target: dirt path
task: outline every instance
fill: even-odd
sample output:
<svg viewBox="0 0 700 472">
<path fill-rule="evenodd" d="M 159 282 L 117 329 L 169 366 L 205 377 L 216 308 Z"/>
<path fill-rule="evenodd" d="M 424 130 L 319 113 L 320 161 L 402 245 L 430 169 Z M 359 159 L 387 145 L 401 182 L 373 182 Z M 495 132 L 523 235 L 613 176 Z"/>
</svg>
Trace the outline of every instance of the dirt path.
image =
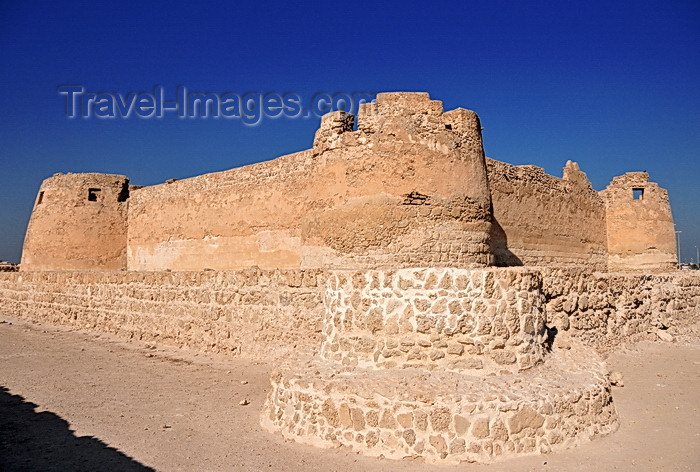
<svg viewBox="0 0 700 472">
<path fill-rule="evenodd" d="M 621 417 L 621 429 L 612 435 L 570 451 L 542 456 L 530 456 L 490 465 L 430 466 L 421 463 L 367 458 L 342 450 L 322 450 L 296 444 L 260 430 L 258 415 L 268 388 L 269 366 L 220 356 L 157 348 L 109 337 L 69 331 L 0 316 L 0 349 L 0 471 L 33 470 L 218 471 L 222 470 L 327 471 L 501 471 L 648 471 L 700 470 L 700 344 L 643 343 L 608 358 L 610 368 L 623 373 L 625 386 L 614 390 L 614 400 Z M 244 398 L 251 402 L 246 407 L 238 404 Z"/>
</svg>

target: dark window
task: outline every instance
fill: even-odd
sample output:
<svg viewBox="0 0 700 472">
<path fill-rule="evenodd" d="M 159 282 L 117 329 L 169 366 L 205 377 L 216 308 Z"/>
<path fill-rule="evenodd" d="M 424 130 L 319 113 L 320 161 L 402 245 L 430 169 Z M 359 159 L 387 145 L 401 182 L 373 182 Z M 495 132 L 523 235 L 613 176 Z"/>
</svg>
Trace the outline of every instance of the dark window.
<svg viewBox="0 0 700 472">
<path fill-rule="evenodd" d="M 42 203 L 44 195 L 44 191 L 41 191 L 39 194 L 37 201 L 37 205 L 40 205 Z"/>
<path fill-rule="evenodd" d="M 122 185 L 122 188 L 117 198 L 117 202 L 122 202 L 126 201 L 129 197 L 129 188 L 128 181 Z"/>
<path fill-rule="evenodd" d="M 101 189 L 94 188 L 90 188 L 88 191 L 88 201 L 92 201 L 94 202 L 98 201 L 98 196 Z"/>
<path fill-rule="evenodd" d="M 633 188 L 633 199 L 638 200 L 639 200 L 643 199 L 644 189 L 642 188 Z"/>
</svg>

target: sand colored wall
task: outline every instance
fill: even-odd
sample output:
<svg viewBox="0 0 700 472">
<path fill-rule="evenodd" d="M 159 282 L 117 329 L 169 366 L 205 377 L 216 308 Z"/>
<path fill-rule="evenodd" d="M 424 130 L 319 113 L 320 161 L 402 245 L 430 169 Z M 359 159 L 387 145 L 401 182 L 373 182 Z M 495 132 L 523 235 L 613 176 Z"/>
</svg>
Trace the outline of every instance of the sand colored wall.
<svg viewBox="0 0 700 472">
<path fill-rule="evenodd" d="M 541 168 L 534 166 L 515 166 L 487 158 L 488 175 L 493 207 L 494 222 L 492 243 L 497 265 L 507 265 L 546 266 L 550 265 L 573 266 L 584 266 L 591 270 L 605 270 L 607 263 L 607 243 L 604 205 L 600 196 L 593 189 L 585 174 L 579 170 L 578 165 L 569 161 L 564 169 L 564 176 L 560 179 L 547 174 Z"/>
<path fill-rule="evenodd" d="M 668 270 L 673 268 L 677 265 L 676 242 L 673 221 L 667 191 L 650 181 L 647 172 L 631 172 L 613 179 L 606 189 L 600 192 L 605 201 L 609 259 L 608 263 L 611 271 Z M 635 199 L 635 189 L 638 198 Z"/>
<path fill-rule="evenodd" d="M 21 263 L 21 271 L 50 270 L 118 270 L 126 268 L 127 202 L 129 192 L 128 179 L 120 175 L 94 174 L 69 174 L 55 174 L 42 183 L 29 224 L 25 238 Z"/>
<path fill-rule="evenodd" d="M 549 325 L 556 327 L 561 332 L 568 331 L 571 335 L 602 352 L 613 350 L 624 343 L 656 338 L 657 329 L 667 329 L 676 334 L 683 334 L 689 331 L 698 333 L 700 328 L 700 274 L 696 272 L 674 272 L 653 274 L 593 273 L 575 269 L 542 269 L 542 289 Z"/>
<path fill-rule="evenodd" d="M 516 166 L 485 158 L 479 118 L 476 113 L 461 108 L 444 112 L 441 101 L 431 100 L 427 93 L 378 93 L 376 102 L 362 105 L 357 116 L 337 111 L 323 117 L 311 149 L 257 164 L 149 187 L 129 187 L 126 177 L 100 174 L 59 174 L 43 182 L 25 239 L 22 270 L 235 270 L 253 267 L 268 269 L 379 269 L 408 267 L 575 266 L 597 270 L 651 270 L 672 269 L 675 251 L 671 213 L 665 191 L 649 181 L 645 173 L 631 173 L 615 179 L 605 191 L 597 193 L 575 163 L 567 162 L 562 179 L 551 176 L 536 166 Z M 644 199 L 631 199 L 633 187 L 644 189 Z M 89 189 L 100 189 L 94 202 L 88 200 Z"/>
<path fill-rule="evenodd" d="M 593 350 L 578 345 L 571 349 L 547 349 L 540 273 L 530 269 L 404 269 L 396 271 L 332 271 L 328 283 L 321 355 L 305 362 L 284 363 L 271 373 L 271 388 L 261 415 L 261 425 L 290 439 L 320 447 L 344 447 L 361 454 L 397 459 L 413 457 L 433 463 L 489 462 L 516 455 L 562 449 L 616 429 L 618 421 L 604 365 Z"/>
<path fill-rule="evenodd" d="M 403 266 L 485 266 L 491 261 L 488 234 L 490 226 L 490 204 L 479 121 L 475 113 L 466 110 L 442 111 L 442 104 L 425 94 L 390 93 L 378 95 L 379 103 L 361 110 L 357 131 L 352 131 L 353 116 L 338 111 L 324 117 L 312 149 L 258 164 L 133 191 L 129 206 L 128 263 L 129 270 L 160 270 L 237 269 L 254 266 L 265 268 L 361 268 Z"/>
<path fill-rule="evenodd" d="M 528 369 L 541 363 L 544 357 L 543 341 L 546 337 L 538 272 L 521 268 L 474 270 L 444 268 L 440 269 L 403 269 L 389 272 L 383 271 L 355 272 L 333 271 L 325 298 L 326 310 L 321 357 L 350 367 L 377 368 L 412 367 L 434 370 L 476 373 L 494 372 L 499 373 Z"/>
<path fill-rule="evenodd" d="M 280 271 L 244 270 L 220 272 L 6 272 L 0 273 L 0 313 L 89 330 L 111 332 L 128 338 L 132 337 L 202 350 L 235 351 L 244 355 L 271 358 L 288 354 L 297 349 L 320 349 L 327 275 L 325 271 L 284 270 Z M 663 323 L 676 335 L 688 329 L 698 329 L 697 321 L 700 317 L 700 274 L 685 272 L 648 275 L 591 273 L 573 269 L 544 269 L 540 270 L 484 269 L 482 273 L 494 272 L 495 286 L 504 306 L 497 306 L 496 313 L 477 311 L 469 312 L 480 327 L 486 330 L 486 312 L 493 316 L 489 330 L 482 336 L 496 338 L 513 314 L 524 311 L 520 300 L 512 307 L 511 290 L 503 285 L 505 280 L 512 289 L 533 283 L 533 273 L 537 272 L 538 287 L 533 292 L 538 298 L 531 305 L 545 307 L 547 323 L 571 334 L 590 345 L 604 351 L 626 342 L 657 337 L 649 332 Z M 470 302 L 470 292 L 455 291 L 453 299 L 445 300 L 448 312 L 451 301 Z M 435 339 L 437 349 L 444 340 Z"/>
<path fill-rule="evenodd" d="M 322 289 L 325 285 L 325 275 L 318 271 L 264 271 L 252 269 L 236 272 L 58 272 L 0 273 L 0 313 L 91 331 L 112 333 L 127 339 L 132 338 L 161 344 L 207 351 L 229 352 L 252 358 L 271 360 L 287 357 L 292 354 L 314 349 L 319 345 L 323 310 Z"/>
</svg>

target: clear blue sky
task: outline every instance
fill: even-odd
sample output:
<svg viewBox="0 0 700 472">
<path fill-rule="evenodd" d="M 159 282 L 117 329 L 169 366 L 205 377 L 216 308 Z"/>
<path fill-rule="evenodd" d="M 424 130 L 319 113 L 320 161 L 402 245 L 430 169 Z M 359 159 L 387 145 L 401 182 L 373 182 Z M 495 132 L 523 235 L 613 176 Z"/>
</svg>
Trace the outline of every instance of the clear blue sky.
<svg viewBox="0 0 700 472">
<path fill-rule="evenodd" d="M 252 128 L 236 120 L 211 119 L 181 120 L 170 114 L 161 119 L 67 119 L 64 98 L 57 93 L 57 85 L 77 84 L 96 92 L 142 92 L 162 84 L 171 97 L 179 84 L 198 91 L 232 92 L 294 92 L 309 98 L 317 92 L 427 91 L 449 109 L 461 106 L 477 111 L 482 119 L 487 156 L 515 164 L 532 163 L 559 177 L 566 159 L 578 161 L 597 189 L 603 189 L 613 176 L 636 170 L 648 170 L 653 181 L 668 189 L 685 259 L 695 258 L 695 245 L 700 246 L 700 6 L 698 0 L 554 2 L 491 1 L 403 2 L 270 2 L 42 2 L 4 0 L 0 10 L 0 259 L 19 261 L 23 237 L 40 181 L 57 172 L 101 172 L 127 175 L 133 184 L 148 185 L 252 163 L 310 147 L 319 118 L 269 119 Z"/>
</svg>

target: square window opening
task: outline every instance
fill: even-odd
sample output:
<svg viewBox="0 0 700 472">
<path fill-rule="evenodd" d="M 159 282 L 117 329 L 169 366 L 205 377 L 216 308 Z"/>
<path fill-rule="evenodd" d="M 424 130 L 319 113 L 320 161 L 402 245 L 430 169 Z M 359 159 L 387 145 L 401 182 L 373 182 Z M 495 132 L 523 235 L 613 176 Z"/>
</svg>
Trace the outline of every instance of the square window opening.
<svg viewBox="0 0 700 472">
<path fill-rule="evenodd" d="M 89 188 L 88 193 L 88 201 L 92 201 L 94 202 L 98 201 L 98 196 L 101 190 L 102 189 L 94 188 Z"/>
<path fill-rule="evenodd" d="M 636 200 L 643 200 L 644 190 L 643 188 L 633 188 L 633 199 Z"/>
</svg>

